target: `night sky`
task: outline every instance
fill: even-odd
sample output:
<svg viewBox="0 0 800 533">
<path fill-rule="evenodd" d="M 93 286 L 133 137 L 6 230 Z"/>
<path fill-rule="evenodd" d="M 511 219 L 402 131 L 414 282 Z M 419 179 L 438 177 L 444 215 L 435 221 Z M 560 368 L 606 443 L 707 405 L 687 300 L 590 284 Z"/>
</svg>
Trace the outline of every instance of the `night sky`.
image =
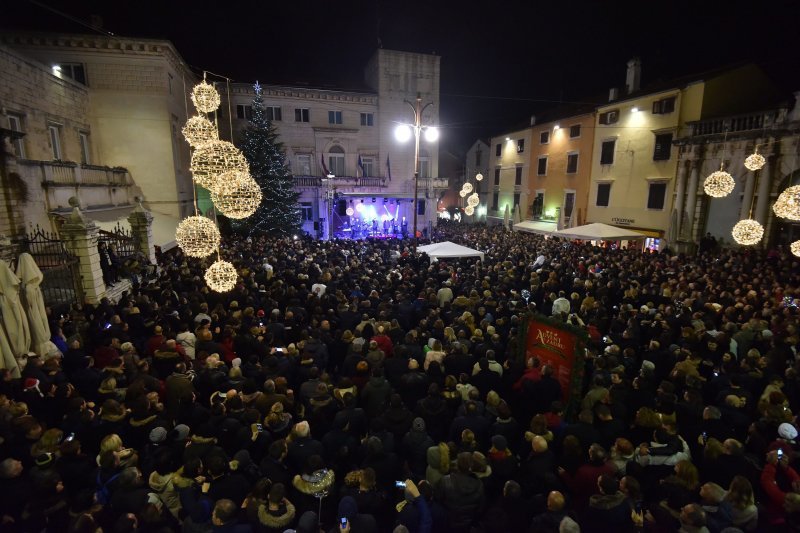
<svg viewBox="0 0 800 533">
<path fill-rule="evenodd" d="M 448 2 L 411 0 L 347 2 L 282 0 L 199 2 L 180 0 L 72 0 L 20 0 L 3 17 L 2 26 L 14 29 L 57 30 L 90 34 L 92 30 L 42 7 L 46 5 L 76 19 L 88 21 L 93 14 L 103 18 L 103 29 L 119 35 L 170 39 L 192 68 L 216 72 L 244 82 L 288 83 L 299 82 L 361 88 L 362 68 L 380 41 L 384 48 L 441 54 L 441 111 L 444 147 L 456 153 L 465 150 L 473 141 L 525 123 L 529 114 L 557 106 L 559 102 L 596 101 L 605 97 L 610 86 L 624 87 L 625 62 L 635 55 L 642 59 L 642 85 L 745 60 L 755 60 L 789 95 L 800 88 L 800 47 L 797 41 L 800 0 L 743 1 L 739 0 L 592 0 Z"/>
</svg>

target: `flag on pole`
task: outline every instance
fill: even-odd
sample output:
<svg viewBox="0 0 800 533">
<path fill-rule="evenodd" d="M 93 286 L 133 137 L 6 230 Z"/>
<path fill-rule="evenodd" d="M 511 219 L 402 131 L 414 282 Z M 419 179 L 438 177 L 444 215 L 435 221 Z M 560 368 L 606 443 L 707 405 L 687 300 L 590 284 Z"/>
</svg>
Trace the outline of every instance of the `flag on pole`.
<svg viewBox="0 0 800 533">
<path fill-rule="evenodd" d="M 360 153 L 358 156 L 358 167 L 360 168 L 362 177 L 365 177 L 364 165 Z"/>
<path fill-rule="evenodd" d="M 321 155 L 321 163 L 324 173 L 325 176 L 328 176 L 330 173 L 325 163 L 324 159 L 324 155 Z"/>
<path fill-rule="evenodd" d="M 387 159 L 386 163 L 387 171 L 387 175 L 390 182 L 392 178 L 391 175 L 390 159 L 388 153 L 387 155 Z"/>
</svg>

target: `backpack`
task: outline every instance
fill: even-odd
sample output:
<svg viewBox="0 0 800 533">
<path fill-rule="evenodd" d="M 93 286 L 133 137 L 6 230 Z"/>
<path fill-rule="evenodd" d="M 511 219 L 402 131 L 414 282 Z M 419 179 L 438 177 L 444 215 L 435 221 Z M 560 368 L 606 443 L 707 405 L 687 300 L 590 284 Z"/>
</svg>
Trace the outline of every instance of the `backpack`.
<svg viewBox="0 0 800 533">
<path fill-rule="evenodd" d="M 108 505 L 110 502 L 110 484 L 114 481 L 122 474 L 118 473 L 112 476 L 104 483 L 102 483 L 100 478 L 101 472 L 98 470 L 96 481 L 97 489 L 95 493 L 97 503 L 104 505 Z"/>
</svg>

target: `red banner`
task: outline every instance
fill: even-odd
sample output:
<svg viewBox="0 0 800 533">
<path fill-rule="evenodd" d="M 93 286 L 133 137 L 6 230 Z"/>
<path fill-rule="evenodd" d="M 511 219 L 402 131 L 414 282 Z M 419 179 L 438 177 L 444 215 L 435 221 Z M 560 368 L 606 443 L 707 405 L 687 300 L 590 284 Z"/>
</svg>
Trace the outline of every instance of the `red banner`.
<svg viewBox="0 0 800 533">
<path fill-rule="evenodd" d="M 539 359 L 542 365 L 550 365 L 554 370 L 554 375 L 561 385 L 563 398 L 566 402 L 570 397 L 570 391 L 573 381 L 575 358 L 575 350 L 578 339 L 576 335 L 566 330 L 555 327 L 531 317 L 528 326 L 525 347 L 525 353 L 526 361 L 535 356 Z"/>
</svg>

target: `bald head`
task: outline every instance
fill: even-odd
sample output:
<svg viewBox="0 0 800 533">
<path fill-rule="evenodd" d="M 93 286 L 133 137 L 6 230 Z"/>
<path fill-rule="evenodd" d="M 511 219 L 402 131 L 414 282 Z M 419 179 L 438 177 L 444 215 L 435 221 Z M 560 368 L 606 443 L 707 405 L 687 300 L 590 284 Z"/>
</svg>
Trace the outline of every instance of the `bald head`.
<svg viewBox="0 0 800 533">
<path fill-rule="evenodd" d="M 563 510 L 565 504 L 565 500 L 564 496 L 561 492 L 557 491 L 552 491 L 548 494 L 547 503 L 547 507 L 549 511 L 558 512 Z"/>
<path fill-rule="evenodd" d="M 536 453 L 542 453 L 548 450 L 548 444 L 545 438 L 537 435 L 532 440 L 532 450 Z"/>
</svg>

